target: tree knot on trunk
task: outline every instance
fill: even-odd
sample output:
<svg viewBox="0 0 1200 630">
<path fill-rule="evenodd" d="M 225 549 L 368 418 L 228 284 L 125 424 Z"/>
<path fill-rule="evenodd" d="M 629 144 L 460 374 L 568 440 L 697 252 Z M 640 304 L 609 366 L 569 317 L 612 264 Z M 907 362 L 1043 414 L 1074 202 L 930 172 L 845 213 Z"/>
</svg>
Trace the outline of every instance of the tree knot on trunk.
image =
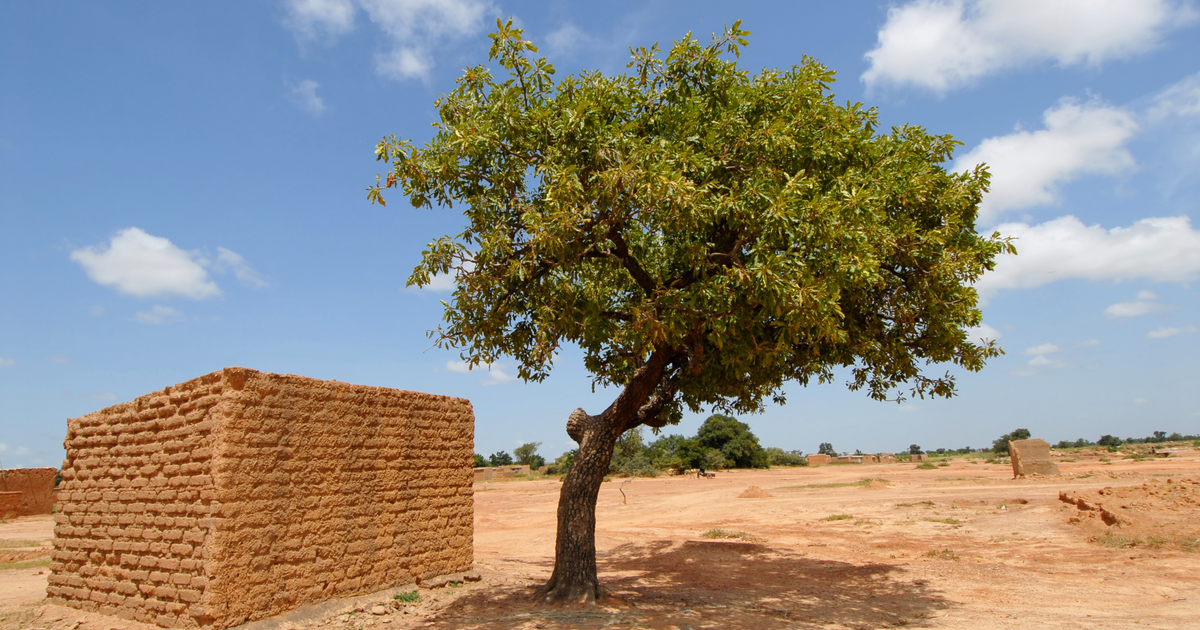
<svg viewBox="0 0 1200 630">
<path fill-rule="evenodd" d="M 582 444 L 584 436 L 591 423 L 592 418 L 581 408 L 578 408 L 569 415 L 566 428 L 569 437 L 576 442 Z"/>
</svg>

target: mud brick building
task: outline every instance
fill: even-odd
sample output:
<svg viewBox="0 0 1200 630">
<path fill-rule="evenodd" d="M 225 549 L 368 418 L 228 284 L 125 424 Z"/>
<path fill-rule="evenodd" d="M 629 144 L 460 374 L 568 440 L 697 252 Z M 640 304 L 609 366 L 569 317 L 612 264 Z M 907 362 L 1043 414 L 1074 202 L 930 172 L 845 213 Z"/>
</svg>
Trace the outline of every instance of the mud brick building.
<svg viewBox="0 0 1200 630">
<path fill-rule="evenodd" d="M 54 468 L 34 468 L 30 469 L 22 469 L 0 470 L 0 493 L 20 492 L 21 496 L 18 509 L 14 514 L 22 516 L 44 514 L 51 514 L 54 501 L 53 495 L 55 478 L 58 471 Z"/>
<path fill-rule="evenodd" d="M 468 569 L 473 561 L 472 465 L 474 417 L 468 400 L 235 368 L 229 368 L 69 421 L 48 594 L 51 602 L 171 627 L 222 628 L 278 614 L 304 604 L 370 592 Z"/>
</svg>

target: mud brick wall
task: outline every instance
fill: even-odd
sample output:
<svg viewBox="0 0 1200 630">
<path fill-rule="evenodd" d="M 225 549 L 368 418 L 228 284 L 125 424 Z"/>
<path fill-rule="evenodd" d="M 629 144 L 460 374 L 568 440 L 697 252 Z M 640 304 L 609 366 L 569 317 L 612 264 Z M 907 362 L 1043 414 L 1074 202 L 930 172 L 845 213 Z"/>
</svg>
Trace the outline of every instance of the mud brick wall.
<svg viewBox="0 0 1200 630">
<path fill-rule="evenodd" d="M 472 515 L 473 412 L 467 400 L 229 368 L 69 422 L 54 555 L 48 595 L 54 602 L 172 627 L 224 628 L 327 599 L 371 592 L 469 568 L 472 562 Z"/>
<path fill-rule="evenodd" d="M 15 492 L 0 492 L 0 518 L 19 516 L 21 510 L 22 498 L 23 493 L 14 491 Z"/>
<path fill-rule="evenodd" d="M 0 491 L 5 492 L 19 491 L 23 493 L 20 515 L 51 514 L 54 503 L 54 482 L 58 470 L 54 468 L 34 468 L 32 469 L 16 469 L 0 471 Z"/>
</svg>

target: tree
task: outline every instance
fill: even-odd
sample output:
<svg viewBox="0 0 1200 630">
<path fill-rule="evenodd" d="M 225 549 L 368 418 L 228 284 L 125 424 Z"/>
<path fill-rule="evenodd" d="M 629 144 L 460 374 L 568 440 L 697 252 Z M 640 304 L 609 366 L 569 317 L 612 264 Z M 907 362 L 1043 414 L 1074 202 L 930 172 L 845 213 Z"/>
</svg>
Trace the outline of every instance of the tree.
<svg viewBox="0 0 1200 630">
<path fill-rule="evenodd" d="M 499 466 L 507 466 L 513 464 L 513 459 L 506 451 L 501 451 L 493 454 L 489 458 L 489 464 L 494 467 Z"/>
<path fill-rule="evenodd" d="M 1019 428 L 1008 434 L 1003 435 L 999 438 L 993 441 L 992 450 L 994 453 L 1007 455 L 1009 452 L 1009 442 L 1012 441 L 1030 439 L 1032 433 L 1027 429 L 1023 428 Z"/>
<path fill-rule="evenodd" d="M 433 139 L 422 147 L 392 136 L 377 144 L 377 158 L 390 164 L 386 179 L 367 189 L 368 200 L 384 203 L 383 190 L 398 186 L 415 207 L 461 207 L 467 223 L 460 233 L 432 241 L 407 284 L 425 287 L 438 274 L 451 274 L 457 284 L 433 340 L 473 366 L 511 356 L 522 380 L 542 381 L 565 343 L 579 347 L 595 385 L 619 391 L 610 406 L 594 415 L 577 408 L 567 420 L 567 433 L 580 447 L 560 492 L 554 571 L 541 592 L 547 600 L 592 600 L 603 593 L 597 577 L 594 540 L 596 499 L 619 435 L 638 426 L 662 427 L 679 421 L 685 409 L 751 413 L 784 400 L 784 383 L 831 382 L 838 367 L 848 370 L 850 387 L 880 401 L 955 394 L 954 376 L 925 374 L 928 364 L 946 361 L 973 372 L 1001 351 L 992 343 L 977 346 L 966 333 L 981 320 L 973 284 L 1011 244 L 997 234 L 982 238 L 973 227 L 989 177 L 982 167 L 957 175 L 945 171 L 957 142 L 910 125 L 877 134 L 877 112 L 857 104 L 838 105 L 828 89 L 834 74 L 811 57 L 785 71 L 768 69 L 753 77 L 736 64 L 747 33 L 736 23 L 706 46 L 689 35 L 674 44 L 665 59 L 657 45 L 635 50 L 628 73 L 611 76 L 589 71 L 556 80 L 553 68 L 509 21 L 493 33 L 489 57 L 505 75 L 496 79 L 486 65 L 468 67 L 452 91 L 435 102 L 439 117 Z"/>
<path fill-rule="evenodd" d="M 835 457 L 838 455 L 837 451 L 833 448 L 831 443 L 820 443 L 818 450 L 818 454 L 827 455 L 831 457 Z"/>
<path fill-rule="evenodd" d="M 1097 445 L 1112 448 L 1118 447 L 1123 443 L 1121 439 L 1110 435 L 1106 434 L 1101 436 L 1097 442 Z"/>
<path fill-rule="evenodd" d="M 476 468 L 485 467 L 489 465 L 488 460 L 481 455 L 477 453 L 474 456 L 474 467 Z"/>
<path fill-rule="evenodd" d="M 911 444 L 907 452 L 911 455 L 918 455 L 923 453 L 923 451 L 919 445 L 915 444 Z"/>
<path fill-rule="evenodd" d="M 517 464 L 524 465 L 528 465 L 535 470 L 544 464 L 544 458 L 537 454 L 538 447 L 543 443 L 539 442 L 526 443 L 514 449 L 514 455 Z"/>
<path fill-rule="evenodd" d="M 765 468 L 769 465 L 767 456 L 758 439 L 751 431 L 748 425 L 730 416 L 719 414 L 715 414 L 706 419 L 698 430 L 696 440 L 703 448 L 719 450 L 727 461 L 737 468 Z"/>
</svg>

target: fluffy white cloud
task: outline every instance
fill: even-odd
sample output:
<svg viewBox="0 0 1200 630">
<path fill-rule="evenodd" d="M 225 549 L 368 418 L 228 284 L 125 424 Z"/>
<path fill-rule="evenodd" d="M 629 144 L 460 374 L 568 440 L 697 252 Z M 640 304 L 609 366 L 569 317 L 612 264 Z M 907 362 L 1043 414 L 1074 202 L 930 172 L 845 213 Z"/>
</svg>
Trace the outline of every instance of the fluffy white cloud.
<svg viewBox="0 0 1200 630">
<path fill-rule="evenodd" d="M 120 231 L 111 240 L 107 247 L 87 247 L 75 250 L 70 254 L 70 258 L 81 265 L 91 279 L 102 285 L 111 287 L 122 293 L 140 297 L 147 297 L 172 295 L 194 299 L 202 299 L 219 296 L 221 292 L 216 283 L 210 280 L 205 269 L 207 260 L 198 253 L 185 251 L 172 244 L 168 239 L 150 235 L 138 228 L 134 227 Z"/>
<path fill-rule="evenodd" d="M 1139 279 L 1163 282 L 1188 282 L 1200 277 L 1200 231 L 1193 229 L 1187 216 L 1143 219 L 1126 228 L 1105 229 L 1099 226 L 1086 226 L 1075 216 L 1067 216 L 1037 225 L 1014 223 L 1000 225 L 996 229 L 1006 236 L 1017 237 L 1018 256 L 1003 255 L 999 258 L 995 269 L 981 278 L 976 286 L 984 300 L 1002 289 L 1033 288 L 1057 281 L 1076 279 L 1099 281 L 1122 281 Z"/>
<path fill-rule="evenodd" d="M 222 247 L 217 248 L 218 253 L 215 263 L 199 251 L 184 251 L 165 238 L 151 235 L 134 226 L 118 232 L 105 247 L 101 246 L 85 247 L 71 252 L 70 259 L 80 264 L 91 279 L 102 285 L 111 287 L 122 293 L 139 297 L 155 297 L 174 296 L 200 300 L 222 295 L 219 286 L 208 276 L 208 267 L 219 273 L 232 273 L 239 281 L 250 286 L 261 287 L 268 285 L 255 270 L 237 253 Z M 103 315 L 103 308 L 93 306 L 93 315 Z"/>
<path fill-rule="evenodd" d="M 980 221 L 985 224 L 1006 210 L 1053 203 L 1058 200 L 1057 185 L 1084 175 L 1100 174 L 1113 175 L 1131 170 L 1136 164 L 1125 146 L 1138 129 L 1131 113 L 1094 101 L 1082 104 L 1070 99 L 1064 99 L 1055 106 L 1045 111 L 1043 117 L 1045 128 L 1032 132 L 1019 129 L 1012 134 L 988 138 L 954 162 L 954 171 L 962 173 L 981 163 L 986 163 L 992 175 L 991 186 L 981 205 Z"/>
<path fill-rule="evenodd" d="M 15 360 L 8 358 L 4 357 L 0 357 L 0 368 L 13 366 L 16 364 Z"/>
<path fill-rule="evenodd" d="M 322 99 L 316 92 L 320 85 L 315 81 L 306 79 L 297 84 L 291 85 L 288 96 L 290 101 L 298 108 L 307 113 L 314 116 L 318 116 L 325 112 L 327 108 Z"/>
<path fill-rule="evenodd" d="M 138 322 L 157 325 L 173 322 L 183 321 L 185 318 L 183 313 L 176 309 L 166 306 L 156 305 L 149 311 L 135 313 L 134 319 Z"/>
<path fill-rule="evenodd" d="M 1168 309 L 1168 307 L 1156 301 L 1158 297 L 1151 291 L 1140 291 L 1137 295 L 1135 301 L 1113 304 L 1106 308 L 1105 313 L 1106 317 L 1122 319 L 1140 316 Z"/>
<path fill-rule="evenodd" d="M 485 27 L 485 17 L 496 10 L 490 0 L 342 0 L 291 0 L 288 5 L 288 16 L 284 23 L 300 36 L 311 39 L 323 33 L 336 37 L 352 29 L 357 8 L 363 9 L 371 22 L 386 33 L 392 44 L 391 51 L 376 56 L 376 70 L 382 75 L 393 79 L 426 78 L 434 63 L 432 53 L 446 42 L 476 34 Z"/>
<path fill-rule="evenodd" d="M 1158 45 L 1167 30 L 1192 20 L 1193 13 L 1182 3 L 1160 0 L 916 0 L 889 10 L 886 24 L 877 32 L 877 46 L 865 55 L 871 65 L 860 78 L 870 87 L 882 84 L 910 84 L 940 93 L 967 84 L 995 71 L 1051 60 L 1063 66 L 1085 64 L 1096 65 L 1105 61 L 1134 55 Z"/>
<path fill-rule="evenodd" d="M 1182 334 L 1196 333 L 1199 330 L 1194 326 L 1187 326 L 1185 327 L 1162 327 L 1147 333 L 1147 338 L 1154 339 L 1162 339 L 1171 337 Z"/>
</svg>

